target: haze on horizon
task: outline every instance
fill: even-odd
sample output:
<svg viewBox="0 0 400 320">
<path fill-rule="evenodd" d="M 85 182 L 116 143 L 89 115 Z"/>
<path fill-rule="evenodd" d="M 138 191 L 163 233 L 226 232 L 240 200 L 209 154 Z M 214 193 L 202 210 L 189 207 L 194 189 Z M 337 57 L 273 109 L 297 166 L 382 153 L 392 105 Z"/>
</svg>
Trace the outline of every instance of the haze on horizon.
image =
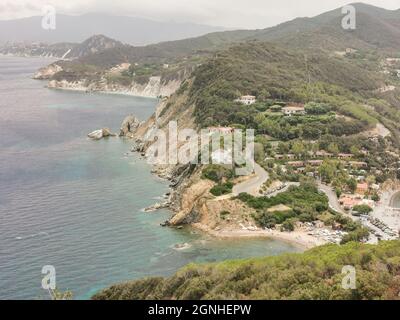
<svg viewBox="0 0 400 320">
<path fill-rule="evenodd" d="M 0 20 L 8 20 L 41 15 L 43 5 L 53 5 L 59 14 L 78 15 L 89 13 L 105 13 L 115 15 L 138 17 L 166 22 L 193 23 L 230 28 L 238 28 L 253 29 L 270 27 L 298 17 L 311 17 L 342 6 L 351 3 L 351 0 L 303 0 L 300 5 L 298 0 L 249 0 L 245 1 L 233 0 L 150 0 L 115 0 L 111 2 L 107 0 L 33 0 L 0 0 Z M 400 0 L 365 0 L 360 2 L 392 10 L 400 9 Z"/>
</svg>

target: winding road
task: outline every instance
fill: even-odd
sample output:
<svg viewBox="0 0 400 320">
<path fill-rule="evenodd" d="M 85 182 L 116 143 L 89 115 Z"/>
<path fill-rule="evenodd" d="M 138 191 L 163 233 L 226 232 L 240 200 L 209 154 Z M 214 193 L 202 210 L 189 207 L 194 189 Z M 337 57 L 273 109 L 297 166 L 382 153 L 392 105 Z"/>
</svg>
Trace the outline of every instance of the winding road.
<svg viewBox="0 0 400 320">
<path fill-rule="evenodd" d="M 242 193 L 247 193 L 254 196 L 260 196 L 259 192 L 258 192 L 262 185 L 269 179 L 269 175 L 267 171 L 262 168 L 261 166 L 256 163 L 255 162 L 254 170 L 254 174 L 255 176 L 243 182 L 238 184 L 233 187 L 233 196 L 237 196 Z"/>
<path fill-rule="evenodd" d="M 326 194 L 329 200 L 329 204 L 330 208 L 334 210 L 339 213 L 343 214 L 348 215 L 342 208 L 340 205 L 338 198 L 335 192 L 332 188 L 333 187 L 320 183 L 322 182 L 318 182 L 318 189 Z"/>
</svg>

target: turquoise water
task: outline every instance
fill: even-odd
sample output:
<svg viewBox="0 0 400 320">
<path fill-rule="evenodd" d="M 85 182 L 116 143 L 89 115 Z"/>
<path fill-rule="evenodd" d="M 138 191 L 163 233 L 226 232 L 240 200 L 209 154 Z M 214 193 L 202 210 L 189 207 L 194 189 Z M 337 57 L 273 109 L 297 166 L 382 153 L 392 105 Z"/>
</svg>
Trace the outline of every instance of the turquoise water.
<svg viewBox="0 0 400 320">
<path fill-rule="evenodd" d="M 46 299 L 48 294 L 41 288 L 42 270 L 43 265 L 53 265 L 56 269 L 57 285 L 61 290 L 71 289 L 76 299 L 87 299 L 98 290 L 114 283 L 148 276 L 169 275 L 190 262 L 210 262 L 236 258 L 271 255 L 299 250 L 283 242 L 268 240 L 216 240 L 190 229 L 176 230 L 158 226 L 171 215 L 167 210 L 144 214 L 141 209 L 154 203 L 168 190 L 167 183 L 150 174 L 150 167 L 135 154 L 124 155 L 130 150 L 130 143 L 116 137 L 96 142 L 88 140 L 86 134 L 96 129 L 107 126 L 116 132 L 123 118 L 131 112 L 143 120 L 151 115 L 157 102 L 153 99 L 136 98 L 112 95 L 90 94 L 51 90 L 44 88 L 45 83 L 29 79 L 33 72 L 50 61 L 41 59 L 0 57 L 0 299 Z M 188 242 L 189 248 L 185 250 L 175 250 L 174 245 Z"/>
</svg>

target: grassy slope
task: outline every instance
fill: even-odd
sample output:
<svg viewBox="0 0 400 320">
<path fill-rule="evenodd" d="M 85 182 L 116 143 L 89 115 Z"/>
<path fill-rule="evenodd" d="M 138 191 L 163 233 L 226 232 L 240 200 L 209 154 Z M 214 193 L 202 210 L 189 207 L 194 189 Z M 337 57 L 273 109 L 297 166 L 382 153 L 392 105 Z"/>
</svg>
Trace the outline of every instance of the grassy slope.
<svg viewBox="0 0 400 320">
<path fill-rule="evenodd" d="M 302 254 L 288 254 L 276 257 L 259 258 L 239 261 L 226 261 L 221 263 L 197 265 L 193 264 L 185 267 L 169 278 L 151 278 L 115 285 L 95 295 L 93 299 L 244 299 L 399 299 L 400 281 L 400 240 L 390 242 L 382 242 L 376 246 L 354 243 L 343 246 L 329 245 L 313 249 Z M 355 265 L 357 290 L 342 290 L 342 268 L 346 265 Z"/>
</svg>

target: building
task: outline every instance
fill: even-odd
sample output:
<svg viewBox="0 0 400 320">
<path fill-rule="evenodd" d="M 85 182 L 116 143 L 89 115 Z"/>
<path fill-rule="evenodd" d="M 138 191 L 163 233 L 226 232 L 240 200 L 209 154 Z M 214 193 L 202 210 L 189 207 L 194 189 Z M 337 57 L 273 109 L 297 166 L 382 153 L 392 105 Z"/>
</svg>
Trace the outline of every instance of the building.
<svg viewBox="0 0 400 320">
<path fill-rule="evenodd" d="M 228 134 L 234 132 L 234 128 L 230 127 L 212 127 L 208 128 L 209 132 L 212 133 Z"/>
<path fill-rule="evenodd" d="M 298 115 L 305 115 L 306 113 L 304 105 L 291 105 L 282 108 L 282 112 L 287 116 Z"/>
<path fill-rule="evenodd" d="M 317 167 L 322 165 L 323 164 L 323 160 L 310 160 L 306 163 L 314 167 Z"/>
<path fill-rule="evenodd" d="M 353 158 L 354 155 L 353 154 L 343 153 L 339 153 L 338 156 L 339 159 L 349 159 Z"/>
<path fill-rule="evenodd" d="M 274 158 L 277 160 L 282 160 L 286 157 L 284 155 L 280 154 L 276 154 Z"/>
<path fill-rule="evenodd" d="M 368 192 L 369 188 L 368 184 L 366 183 L 358 183 L 357 186 L 356 193 L 359 194 L 364 195 Z"/>
<path fill-rule="evenodd" d="M 351 167 L 358 169 L 364 168 L 368 168 L 368 164 L 366 162 L 350 161 L 349 163 Z"/>
<path fill-rule="evenodd" d="M 332 158 L 334 155 L 331 153 L 329 153 L 324 150 L 319 150 L 321 151 L 317 151 L 315 154 L 316 157 L 328 158 Z"/>
<path fill-rule="evenodd" d="M 290 161 L 292 162 L 288 162 L 287 164 L 292 167 L 296 168 L 300 168 L 305 166 L 305 163 L 302 161 Z"/>
<path fill-rule="evenodd" d="M 244 95 L 246 96 L 241 96 L 240 98 L 235 100 L 235 102 L 237 102 L 247 105 L 251 105 L 255 103 L 256 103 L 256 97 L 251 95 Z"/>
<path fill-rule="evenodd" d="M 357 50 L 352 48 L 346 48 L 345 52 L 347 53 L 345 54 L 352 54 L 357 53 Z"/>
<path fill-rule="evenodd" d="M 354 206 L 356 206 L 362 204 L 362 197 L 361 197 L 357 195 L 342 195 L 339 200 L 340 205 L 342 205 L 345 210 L 352 210 Z"/>
</svg>

